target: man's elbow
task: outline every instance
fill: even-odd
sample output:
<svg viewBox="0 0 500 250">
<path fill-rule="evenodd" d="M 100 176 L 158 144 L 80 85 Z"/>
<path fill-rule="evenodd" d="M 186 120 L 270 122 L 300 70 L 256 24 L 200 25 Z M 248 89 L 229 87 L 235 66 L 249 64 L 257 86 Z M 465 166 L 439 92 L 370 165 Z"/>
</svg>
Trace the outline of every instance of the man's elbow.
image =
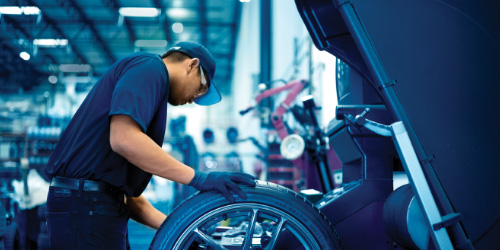
<svg viewBox="0 0 500 250">
<path fill-rule="evenodd" d="M 128 144 L 126 138 L 125 138 L 121 136 L 111 134 L 110 137 L 110 145 L 112 150 L 116 153 L 122 155 L 126 154 L 128 146 L 126 145 Z"/>
<path fill-rule="evenodd" d="M 140 128 L 130 117 L 122 115 L 118 115 L 111 118 L 110 129 L 110 145 L 112 150 L 117 153 L 125 157 L 129 151 L 133 149 L 134 146 L 136 146 L 134 142 L 135 134 L 140 132 Z"/>
<path fill-rule="evenodd" d="M 116 153 L 126 158 L 132 153 L 137 146 L 137 140 L 134 139 L 138 137 L 136 136 L 136 132 L 132 130 L 124 130 L 120 131 L 115 131 L 115 133 L 114 134 L 111 130 L 110 137 L 110 145 L 112 150 Z"/>
</svg>

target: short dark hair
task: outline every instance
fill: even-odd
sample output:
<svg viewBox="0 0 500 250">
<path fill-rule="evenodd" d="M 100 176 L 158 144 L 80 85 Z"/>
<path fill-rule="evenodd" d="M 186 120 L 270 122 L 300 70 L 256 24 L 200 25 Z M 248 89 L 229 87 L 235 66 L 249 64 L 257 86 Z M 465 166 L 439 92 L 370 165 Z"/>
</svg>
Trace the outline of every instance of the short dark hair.
<svg viewBox="0 0 500 250">
<path fill-rule="evenodd" d="M 169 51 L 161 56 L 162 59 L 167 58 L 173 62 L 181 62 L 187 59 L 191 59 L 193 58 L 184 53 L 176 51 Z M 210 86 L 210 82 L 211 83 L 208 79 L 208 85 L 206 86 Z"/>
<path fill-rule="evenodd" d="M 161 56 L 162 59 L 167 58 L 173 61 L 174 62 L 180 62 L 185 60 L 186 59 L 191 59 L 191 57 L 183 53 L 176 51 L 169 51 Z"/>
</svg>

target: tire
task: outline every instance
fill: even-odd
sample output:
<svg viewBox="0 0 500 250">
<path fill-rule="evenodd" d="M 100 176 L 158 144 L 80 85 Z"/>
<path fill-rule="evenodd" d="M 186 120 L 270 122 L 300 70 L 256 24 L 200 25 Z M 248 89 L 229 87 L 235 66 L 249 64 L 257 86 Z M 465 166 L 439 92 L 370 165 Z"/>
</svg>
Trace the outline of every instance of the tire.
<svg viewBox="0 0 500 250">
<path fill-rule="evenodd" d="M 197 193 L 180 204 L 167 218 L 158 230 L 149 249 L 157 250 L 198 249 L 260 249 L 264 250 L 279 249 L 294 250 L 292 249 L 325 250 L 332 250 L 341 249 L 340 239 L 325 216 L 308 201 L 291 190 L 272 183 L 257 181 L 256 187 L 240 186 L 247 195 L 247 199 L 243 200 L 235 195 L 236 203 L 229 203 L 220 193 L 210 192 Z M 253 233 L 252 240 L 244 240 L 249 235 L 248 230 Z"/>
</svg>

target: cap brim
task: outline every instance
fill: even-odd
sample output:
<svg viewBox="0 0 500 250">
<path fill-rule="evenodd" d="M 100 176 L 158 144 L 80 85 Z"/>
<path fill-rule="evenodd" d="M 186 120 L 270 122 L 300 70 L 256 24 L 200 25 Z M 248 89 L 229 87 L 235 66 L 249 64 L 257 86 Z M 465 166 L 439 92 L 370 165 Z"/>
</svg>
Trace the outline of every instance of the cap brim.
<svg viewBox="0 0 500 250">
<path fill-rule="evenodd" d="M 215 85 L 210 79 L 210 86 L 207 91 L 207 93 L 199 97 L 194 99 L 194 102 L 199 105 L 202 105 L 206 106 L 210 105 L 215 104 L 221 101 L 221 99 L 222 99 L 220 94 L 215 86 Z"/>
</svg>

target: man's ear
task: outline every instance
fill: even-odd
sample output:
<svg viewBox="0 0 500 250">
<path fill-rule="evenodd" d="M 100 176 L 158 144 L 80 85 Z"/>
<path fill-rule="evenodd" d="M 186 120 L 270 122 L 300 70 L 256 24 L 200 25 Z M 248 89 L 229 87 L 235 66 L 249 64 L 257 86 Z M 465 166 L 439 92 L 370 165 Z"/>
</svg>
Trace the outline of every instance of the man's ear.
<svg viewBox="0 0 500 250">
<path fill-rule="evenodd" d="M 188 72 L 189 72 L 194 69 L 198 68 L 200 64 L 200 60 L 197 58 L 192 58 L 191 60 L 190 58 L 187 66 Z"/>
</svg>

